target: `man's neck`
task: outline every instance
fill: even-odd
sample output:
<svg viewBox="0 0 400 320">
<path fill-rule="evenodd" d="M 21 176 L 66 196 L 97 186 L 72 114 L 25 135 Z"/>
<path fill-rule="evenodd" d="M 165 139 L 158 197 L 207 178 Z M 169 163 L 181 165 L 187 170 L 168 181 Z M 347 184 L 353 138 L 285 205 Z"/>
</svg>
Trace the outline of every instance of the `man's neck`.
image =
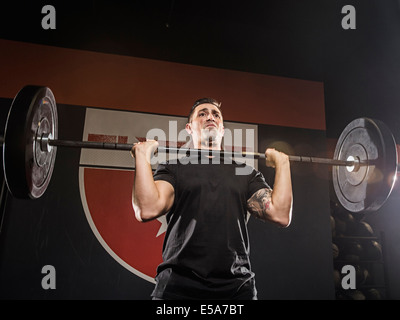
<svg viewBox="0 0 400 320">
<path fill-rule="evenodd" d="M 204 149 L 217 150 L 221 150 L 221 142 L 218 142 L 214 140 L 207 140 L 205 141 L 201 141 L 198 143 L 196 148 L 199 149 Z M 196 147 L 196 144 L 195 145 Z"/>
</svg>

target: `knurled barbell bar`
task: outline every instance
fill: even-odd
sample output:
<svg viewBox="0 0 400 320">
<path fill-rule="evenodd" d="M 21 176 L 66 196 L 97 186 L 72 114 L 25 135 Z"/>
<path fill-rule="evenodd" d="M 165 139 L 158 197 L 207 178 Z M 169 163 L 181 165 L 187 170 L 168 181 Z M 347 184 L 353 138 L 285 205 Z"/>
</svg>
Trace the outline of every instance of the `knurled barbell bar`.
<svg viewBox="0 0 400 320">
<path fill-rule="evenodd" d="M 98 149 L 117 150 L 131 150 L 134 145 L 135 144 L 115 143 L 88 141 L 78 141 L 54 139 L 51 137 L 45 135 L 38 138 L 39 144 L 42 150 L 50 150 L 51 146 L 78 148 Z M 206 155 L 218 155 L 234 157 L 252 157 L 256 159 L 266 158 L 264 153 L 252 152 L 245 152 L 223 151 L 204 149 L 194 149 L 171 147 L 165 147 L 159 146 L 156 152 L 177 153 L 183 154 L 192 153 L 196 154 L 199 153 Z M 305 156 L 295 156 L 289 155 L 289 160 L 295 162 L 304 162 L 324 164 L 345 166 L 349 167 L 367 165 L 367 163 L 363 163 L 357 159 L 343 160 L 339 160 Z"/>
<path fill-rule="evenodd" d="M 53 93 L 48 87 L 32 86 L 26 86 L 18 92 L 13 101 L 8 115 L 4 135 L 0 140 L 3 145 L 3 168 L 7 186 L 13 197 L 20 198 L 39 198 L 45 192 L 50 181 L 54 166 L 57 147 L 89 148 L 113 150 L 131 150 L 134 144 L 107 143 L 103 142 L 58 140 L 58 119 L 56 103 Z M 397 171 L 397 150 L 395 141 L 390 131 L 384 123 L 378 120 L 366 118 L 359 118 L 348 124 L 340 136 L 335 149 L 334 159 L 289 155 L 289 160 L 295 162 L 324 164 L 333 166 L 332 174 L 334 189 L 338 199 L 344 208 L 352 212 L 369 211 L 376 211 L 381 207 L 389 196 L 393 188 Z M 216 151 L 187 149 L 159 146 L 157 152 L 171 152 L 183 154 L 187 152 L 199 152 L 206 155 Z M 265 153 L 247 152 L 248 153 L 221 151 L 222 156 L 239 157 L 250 156 L 256 158 L 265 158 Z"/>
</svg>

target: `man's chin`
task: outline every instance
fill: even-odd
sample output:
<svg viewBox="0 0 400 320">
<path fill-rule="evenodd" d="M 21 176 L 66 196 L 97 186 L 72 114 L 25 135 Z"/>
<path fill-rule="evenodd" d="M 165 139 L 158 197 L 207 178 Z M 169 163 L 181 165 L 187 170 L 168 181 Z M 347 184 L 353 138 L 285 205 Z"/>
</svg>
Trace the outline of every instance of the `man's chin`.
<svg viewBox="0 0 400 320">
<path fill-rule="evenodd" d="M 217 136 L 218 136 L 218 132 L 217 132 L 216 128 L 212 127 L 213 128 L 207 129 L 202 130 L 202 136 L 204 140 L 216 140 Z"/>
</svg>

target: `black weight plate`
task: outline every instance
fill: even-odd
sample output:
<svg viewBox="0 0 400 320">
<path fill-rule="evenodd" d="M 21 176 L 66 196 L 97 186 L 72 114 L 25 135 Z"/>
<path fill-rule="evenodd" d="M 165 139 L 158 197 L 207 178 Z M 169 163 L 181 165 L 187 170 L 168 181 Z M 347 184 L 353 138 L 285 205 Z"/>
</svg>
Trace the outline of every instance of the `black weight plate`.
<svg viewBox="0 0 400 320">
<path fill-rule="evenodd" d="M 392 134 L 385 124 L 378 120 L 367 118 L 360 118 L 354 120 L 346 126 L 339 138 L 335 150 L 334 159 L 345 160 L 357 159 L 362 163 L 366 163 L 366 166 L 359 166 L 358 169 L 352 171 L 349 167 L 343 166 L 334 166 L 332 170 L 333 178 L 333 184 L 336 196 L 343 207 L 351 212 L 365 212 L 378 210 L 385 202 L 389 196 L 393 188 L 397 171 L 397 153 L 396 144 Z"/>
<path fill-rule="evenodd" d="M 34 199 L 38 198 L 45 192 L 50 181 L 54 166 L 56 151 L 55 147 L 42 151 L 37 139 L 43 134 L 51 134 L 52 138 L 57 140 L 58 132 L 58 123 L 56 103 L 54 96 L 50 89 L 46 87 L 34 86 L 25 86 L 17 94 L 12 103 L 8 116 L 5 129 L 3 151 L 3 164 L 5 179 L 9 190 L 13 197 L 24 199 Z"/>
</svg>

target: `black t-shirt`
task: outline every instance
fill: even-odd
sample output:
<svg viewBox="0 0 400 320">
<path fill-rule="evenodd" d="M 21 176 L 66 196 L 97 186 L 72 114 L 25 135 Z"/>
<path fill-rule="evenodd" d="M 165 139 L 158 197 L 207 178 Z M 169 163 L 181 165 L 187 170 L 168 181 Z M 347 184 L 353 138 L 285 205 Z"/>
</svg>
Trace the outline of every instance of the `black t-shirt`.
<svg viewBox="0 0 400 320">
<path fill-rule="evenodd" d="M 177 161 L 173 164 L 167 162 L 159 165 L 154 175 L 154 180 L 165 180 L 173 186 L 175 194 L 175 199 L 172 207 L 166 216 L 168 224 L 163 246 L 163 262 L 157 267 L 156 286 L 152 294 L 153 297 L 167 299 L 256 299 L 256 292 L 254 274 L 251 270 L 249 256 L 249 241 L 247 229 L 247 200 L 259 189 L 269 187 L 261 173 L 251 167 L 222 159 L 218 165 L 207 159 L 208 164 L 204 164 L 204 159 L 196 161 L 187 157 L 189 163 L 182 161 Z"/>
</svg>

